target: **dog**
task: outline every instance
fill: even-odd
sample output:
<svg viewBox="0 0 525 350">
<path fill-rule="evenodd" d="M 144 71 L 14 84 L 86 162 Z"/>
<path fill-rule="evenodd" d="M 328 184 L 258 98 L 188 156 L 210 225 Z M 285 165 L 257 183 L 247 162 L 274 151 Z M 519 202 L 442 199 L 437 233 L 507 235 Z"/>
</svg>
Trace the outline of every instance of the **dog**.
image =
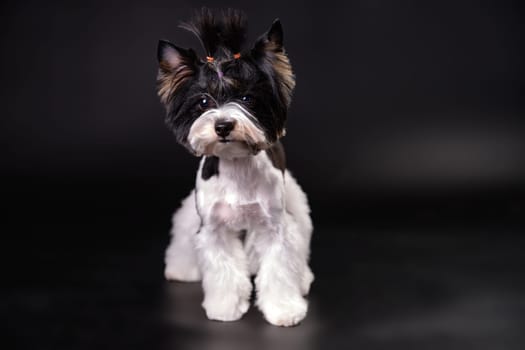
<svg viewBox="0 0 525 350">
<path fill-rule="evenodd" d="M 285 123 L 295 84 L 295 77 L 283 45 L 283 32 L 281 23 L 277 18 L 268 30 L 249 48 L 244 48 L 246 33 L 246 19 L 244 14 L 234 9 L 219 13 L 204 9 L 189 22 L 183 23 L 181 27 L 195 34 L 206 51 L 206 57 L 200 59 L 193 49 L 184 49 L 164 40 L 159 40 L 157 92 L 166 110 L 166 122 L 179 143 L 201 159 L 194 189 L 174 214 L 170 243 L 165 256 L 165 276 L 168 280 L 187 281 L 202 281 L 204 296 L 203 307 L 209 320 L 236 321 L 249 309 L 253 286 L 251 277 L 255 275 L 256 304 L 270 324 L 281 326 L 294 326 L 303 320 L 307 313 L 307 295 L 314 277 L 309 265 L 310 241 L 313 229 L 307 197 L 285 166 L 285 153 L 279 139 L 285 135 Z"/>
</svg>

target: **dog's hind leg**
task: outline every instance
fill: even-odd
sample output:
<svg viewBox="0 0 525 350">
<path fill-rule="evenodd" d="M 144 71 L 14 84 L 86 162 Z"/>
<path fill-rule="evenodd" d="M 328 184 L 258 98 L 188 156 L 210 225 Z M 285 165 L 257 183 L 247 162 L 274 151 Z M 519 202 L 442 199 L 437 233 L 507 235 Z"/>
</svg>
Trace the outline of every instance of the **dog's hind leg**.
<svg viewBox="0 0 525 350">
<path fill-rule="evenodd" d="M 172 220 L 171 241 L 166 251 L 165 258 L 165 269 L 164 273 L 167 280 L 188 281 L 197 281 L 201 280 L 201 274 L 199 270 L 196 253 L 194 245 L 194 237 L 199 229 L 201 224 L 201 220 L 197 212 L 195 202 L 195 194 L 193 190 L 188 197 L 182 201 L 182 205 L 175 213 Z"/>
<path fill-rule="evenodd" d="M 310 252 L 310 243 L 313 227 L 310 215 L 310 209 L 306 195 L 290 172 L 286 170 L 285 177 L 285 188 L 286 208 L 297 224 L 297 229 L 299 234 L 296 242 L 298 251 L 301 257 L 302 264 L 301 279 L 301 294 L 306 296 L 309 292 L 310 286 L 314 279 L 314 276 L 308 264 Z"/>
</svg>

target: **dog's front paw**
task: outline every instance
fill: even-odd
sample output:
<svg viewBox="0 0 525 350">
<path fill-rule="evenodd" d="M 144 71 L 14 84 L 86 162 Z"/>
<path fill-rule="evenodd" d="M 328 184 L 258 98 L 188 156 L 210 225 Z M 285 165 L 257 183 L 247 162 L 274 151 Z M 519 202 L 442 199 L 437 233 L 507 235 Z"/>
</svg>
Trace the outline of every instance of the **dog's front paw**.
<svg viewBox="0 0 525 350">
<path fill-rule="evenodd" d="M 237 296 L 234 292 L 226 295 L 222 295 L 206 296 L 206 297 L 202 305 L 206 312 L 208 319 L 222 321 L 234 321 L 239 320 L 248 309 L 249 307 L 249 298 Z"/>
<path fill-rule="evenodd" d="M 289 298 L 259 301 L 259 307 L 263 313 L 266 320 L 273 325 L 288 327 L 296 325 L 304 319 L 308 308 L 307 301 L 302 297 L 298 295 L 297 296 Z"/>
</svg>

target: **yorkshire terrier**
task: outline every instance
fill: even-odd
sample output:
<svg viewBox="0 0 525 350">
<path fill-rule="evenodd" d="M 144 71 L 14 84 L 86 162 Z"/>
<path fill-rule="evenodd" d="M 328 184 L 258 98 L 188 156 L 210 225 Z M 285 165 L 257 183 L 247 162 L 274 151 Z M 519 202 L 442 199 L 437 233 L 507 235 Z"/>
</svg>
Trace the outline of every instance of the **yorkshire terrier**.
<svg viewBox="0 0 525 350">
<path fill-rule="evenodd" d="M 308 305 L 305 299 L 314 277 L 308 265 L 312 225 L 307 197 L 285 166 L 285 153 L 279 139 L 285 135 L 285 123 L 295 84 L 295 77 L 283 45 L 283 30 L 279 20 L 275 20 L 268 31 L 259 38 L 251 48 L 244 48 L 246 33 L 246 19 L 240 11 L 229 10 L 220 14 L 205 9 L 191 21 L 180 26 L 198 36 L 207 56 L 201 60 L 193 49 L 184 49 L 161 39 L 158 46 L 158 94 L 167 111 L 166 123 L 176 136 L 177 141 L 201 159 L 194 189 L 173 216 L 172 237 L 165 258 L 165 275 L 168 280 L 202 281 L 204 296 L 203 306 L 209 319 L 224 321 L 239 320 L 248 309 L 253 286 L 250 276 L 255 276 L 256 304 L 270 324 L 281 326 L 294 326 L 306 317 Z"/>
</svg>

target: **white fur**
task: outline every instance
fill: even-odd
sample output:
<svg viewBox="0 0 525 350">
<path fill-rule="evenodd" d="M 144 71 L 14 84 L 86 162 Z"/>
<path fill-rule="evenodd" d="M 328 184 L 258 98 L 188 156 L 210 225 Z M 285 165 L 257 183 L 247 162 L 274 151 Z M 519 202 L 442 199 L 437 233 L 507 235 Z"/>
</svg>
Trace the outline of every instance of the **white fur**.
<svg viewBox="0 0 525 350">
<path fill-rule="evenodd" d="M 219 175 L 204 181 L 201 176 L 203 160 L 197 176 L 197 192 L 193 191 L 183 202 L 181 207 L 174 216 L 171 243 L 166 252 L 166 278 L 173 280 L 194 281 L 202 278 L 205 297 L 203 304 L 209 319 L 228 321 L 238 320 L 247 311 L 252 287 L 250 276 L 256 274 L 257 304 L 268 321 L 273 324 L 283 326 L 294 326 L 306 316 L 308 302 L 302 297 L 308 293 L 313 276 L 308 266 L 309 246 L 312 228 L 306 196 L 287 170 L 284 174 L 273 166 L 265 153 L 261 152 L 256 156 L 231 160 L 219 159 Z M 246 230 L 246 237 L 243 246 L 240 236 L 241 230 Z"/>
<path fill-rule="evenodd" d="M 308 265 L 309 249 L 312 227 L 306 195 L 288 171 L 283 172 L 274 167 L 265 151 L 254 154 L 252 142 L 259 147 L 265 140 L 247 112 L 238 105 L 231 103 L 203 114 L 193 125 L 188 140 L 197 153 L 212 154 L 219 156 L 219 174 L 206 180 L 202 178 L 203 158 L 197 174 L 196 189 L 185 199 L 173 218 L 172 239 L 166 253 L 165 278 L 172 280 L 191 281 L 202 280 L 204 292 L 203 306 L 209 319 L 225 321 L 239 320 L 248 309 L 252 289 L 251 276 L 256 275 L 255 282 L 257 297 L 256 303 L 269 323 L 280 326 L 292 326 L 300 322 L 307 314 L 307 302 L 304 297 L 308 292 L 314 277 Z M 212 127 L 216 120 L 225 116 L 235 119 L 237 123 L 231 137 L 232 143 L 219 143 Z M 241 238 L 242 232 L 246 233 L 244 244 Z"/>
</svg>

